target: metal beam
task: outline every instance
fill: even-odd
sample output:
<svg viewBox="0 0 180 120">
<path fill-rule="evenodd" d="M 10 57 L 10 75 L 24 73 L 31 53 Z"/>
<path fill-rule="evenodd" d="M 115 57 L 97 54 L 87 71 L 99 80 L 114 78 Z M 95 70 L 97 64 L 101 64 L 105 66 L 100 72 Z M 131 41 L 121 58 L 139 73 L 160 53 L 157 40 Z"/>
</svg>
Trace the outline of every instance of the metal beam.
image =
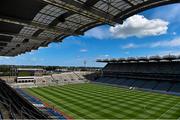
<svg viewBox="0 0 180 120">
<path fill-rule="evenodd" d="M 180 0 L 148 0 L 148 1 L 141 3 L 137 5 L 135 5 L 132 7 L 131 7 L 128 9 L 122 12 L 121 12 L 114 17 L 114 21 L 116 21 L 121 20 L 121 21 L 140 12 L 150 9 L 161 6 L 170 4 L 179 3 L 180 3 Z"/>
<path fill-rule="evenodd" d="M 41 42 L 45 41 L 49 41 L 51 40 L 47 39 L 48 40 L 40 38 L 30 36 L 26 36 L 18 34 L 10 34 L 0 33 L 0 35 L 4 36 L 17 37 L 17 38 L 20 37 L 18 38 L 30 39 L 36 41 L 41 41 Z M 52 39 L 52 41 L 53 41 L 53 40 Z"/>
<path fill-rule="evenodd" d="M 15 46 L 19 43 L 15 44 L 7 44 L 7 46 L 0 45 L 0 47 L 4 47 L 4 50 L 8 50 L 5 48 L 19 48 L 23 49 L 25 47 L 26 49 L 26 46 L 23 46 L 28 44 L 22 44 L 20 47 Z M 36 43 L 31 43 L 27 45 L 30 46 L 34 46 L 38 44 Z M 2 42 L 0 43 L 4 43 L 6 42 Z"/>
<path fill-rule="evenodd" d="M 56 1 L 58 0 L 41 0 L 49 4 L 65 9 L 69 11 L 71 11 L 78 14 L 82 15 L 91 19 L 102 22 L 106 22 L 107 18 L 108 20 L 110 19 L 109 23 L 113 25 L 116 23 L 113 21 L 112 21 L 114 16 L 110 15 L 107 13 L 103 11 L 95 9 L 96 8 L 90 7 L 91 8 L 87 7 L 87 9 L 84 4 L 82 4 L 79 2 L 77 2 L 73 0 L 59 0 L 59 2 Z"/>
<path fill-rule="evenodd" d="M 69 29 L 65 29 L 54 27 L 52 27 L 45 25 L 34 22 L 22 20 L 13 18 L 9 18 L 8 16 L 8 18 L 0 16 L 0 20 L 1 22 L 5 22 L 19 25 L 26 26 L 31 26 L 38 29 L 42 29 L 47 31 L 59 34 L 63 34 L 62 33 L 70 35 L 79 35 L 82 33 L 74 33 L 74 30 Z"/>
<path fill-rule="evenodd" d="M 122 0 L 127 3 L 131 6 L 133 6 L 135 5 L 128 0 Z"/>
<path fill-rule="evenodd" d="M 11 41 L 9 42 L 3 41 L 1 42 L 12 44 L 21 44 L 23 42 L 21 41 Z M 32 40 L 31 38 L 30 42 L 27 43 L 32 44 L 36 44 L 34 45 L 39 44 L 44 41 L 38 42 L 40 41 Z"/>
<path fill-rule="evenodd" d="M 6 45 L 8 46 L 0 45 L 0 47 L 17 47 L 14 45 L 9 45 L 11 46 Z M 0 43 L 4 43 L 6 42 L 2 42 Z"/>
<path fill-rule="evenodd" d="M 97 3 L 97 2 L 101 0 L 88 0 L 84 3 L 85 7 L 91 7 Z"/>
<path fill-rule="evenodd" d="M 21 51 L 13 50 L 9 50 L 5 52 L 4 52 L 3 56 L 9 56 L 13 57 L 18 55 L 22 53 L 23 53 L 23 51 L 19 52 Z"/>
<path fill-rule="evenodd" d="M 16 55 L 20 54 L 33 50 L 32 47 L 33 49 L 33 44 L 31 47 L 27 48 L 26 45 L 23 47 L 17 47 L 19 48 L 12 46 L 10 47 L 12 48 L 16 48 L 14 49 L 6 50 L 4 46 L 4 49 L 1 51 L 5 52 L 5 54 L 9 54 Z M 6 47 L 7 47 L 7 46 L 6 45 Z M 6 52 L 6 51 L 7 51 L 8 52 Z"/>
</svg>

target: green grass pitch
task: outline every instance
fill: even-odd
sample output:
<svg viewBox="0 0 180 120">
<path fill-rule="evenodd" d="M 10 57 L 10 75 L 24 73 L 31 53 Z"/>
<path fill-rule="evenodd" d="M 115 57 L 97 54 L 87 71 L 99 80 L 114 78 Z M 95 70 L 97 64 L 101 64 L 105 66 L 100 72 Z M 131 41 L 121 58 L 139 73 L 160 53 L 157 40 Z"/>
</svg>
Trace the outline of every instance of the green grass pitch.
<svg viewBox="0 0 180 120">
<path fill-rule="evenodd" d="M 73 84 L 75 85 L 56 86 L 37 88 L 33 88 L 25 89 L 28 93 L 41 99 L 41 100 L 54 106 L 65 113 L 73 118 L 78 119 L 84 118 L 85 119 L 105 119 L 103 118 L 110 119 L 120 118 L 127 119 L 180 119 L 180 97 L 178 96 L 168 95 L 150 92 L 141 91 L 137 90 L 129 90 L 129 89 L 110 86 L 97 84 Z"/>
</svg>

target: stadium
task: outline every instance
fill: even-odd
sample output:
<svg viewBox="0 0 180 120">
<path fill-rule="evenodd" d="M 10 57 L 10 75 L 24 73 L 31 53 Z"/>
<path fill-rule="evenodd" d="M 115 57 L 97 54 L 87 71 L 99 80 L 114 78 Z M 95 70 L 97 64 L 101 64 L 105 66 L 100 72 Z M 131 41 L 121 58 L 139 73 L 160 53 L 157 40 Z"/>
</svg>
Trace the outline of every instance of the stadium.
<svg viewBox="0 0 180 120">
<path fill-rule="evenodd" d="M 8 59 L 25 54 L 31 53 L 35 50 L 40 51 L 39 47 L 46 47 L 52 43 L 66 42 L 63 39 L 74 36 L 85 36 L 87 31 L 99 26 L 106 25 L 117 27 L 116 25 L 122 25 L 129 18 L 135 15 L 154 8 L 162 6 L 166 7 L 171 4 L 179 5 L 180 0 L 12 0 L 0 0 L 0 56 L 4 56 L 9 65 L 0 65 L 0 119 L 61 119 L 65 120 L 76 119 L 175 119 L 180 120 L 180 55 L 174 55 L 170 54 L 162 55 L 153 55 L 137 57 L 121 57 L 107 58 L 106 54 L 104 58 L 96 59 L 96 63 L 103 64 L 103 67 L 86 67 L 86 60 L 83 67 L 75 67 L 47 66 L 43 65 L 39 66 L 35 65 L 35 58 L 32 65 L 23 65 L 20 60 L 20 65 L 10 65 L 12 61 L 8 61 Z M 151 50 L 158 46 L 173 47 L 177 47 L 180 39 L 175 39 L 177 43 L 172 41 L 167 44 L 167 41 L 163 42 L 158 42 L 150 47 Z M 151 29 L 157 27 L 162 22 L 164 26 L 169 24 L 157 19 L 150 24 L 157 23 L 156 26 L 151 25 Z M 121 49 L 122 50 L 129 48 L 139 48 L 140 45 L 129 44 Z M 53 51 L 53 59 L 57 59 L 58 51 Z M 142 36 L 150 32 L 143 30 L 144 34 L 136 37 L 140 40 Z M 63 58 L 69 55 L 68 51 L 63 51 Z M 158 29 L 157 33 L 152 35 L 166 34 Z M 148 45 L 144 44 L 142 46 L 144 51 L 148 49 Z M 178 33 L 173 32 L 170 36 L 177 36 Z M 88 51 L 85 49 L 81 49 L 82 54 Z M 128 29 L 131 33 L 137 30 Z M 138 28 L 137 24 L 130 26 Z M 71 53 L 76 51 L 72 48 Z M 120 37 L 125 38 L 121 33 Z M 101 34 L 96 31 L 96 35 Z M 140 26 L 145 28 L 148 26 Z M 48 56 L 48 52 L 44 55 Z M 140 17 L 144 20 L 146 18 Z M 168 36 L 163 36 L 164 38 Z M 79 45 L 80 43 L 75 43 Z"/>
</svg>

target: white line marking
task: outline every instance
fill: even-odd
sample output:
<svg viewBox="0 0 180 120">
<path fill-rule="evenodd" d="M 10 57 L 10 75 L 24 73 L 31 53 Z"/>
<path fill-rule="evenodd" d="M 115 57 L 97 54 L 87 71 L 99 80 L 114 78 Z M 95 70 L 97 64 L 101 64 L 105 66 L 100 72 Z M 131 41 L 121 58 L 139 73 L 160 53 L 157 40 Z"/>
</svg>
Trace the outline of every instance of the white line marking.
<svg viewBox="0 0 180 120">
<path fill-rule="evenodd" d="M 180 103 L 179 101 L 178 103 L 177 103 L 173 106 L 170 108 L 160 116 L 157 120 L 158 120 L 164 115 L 167 113 L 176 106 Z"/>
</svg>

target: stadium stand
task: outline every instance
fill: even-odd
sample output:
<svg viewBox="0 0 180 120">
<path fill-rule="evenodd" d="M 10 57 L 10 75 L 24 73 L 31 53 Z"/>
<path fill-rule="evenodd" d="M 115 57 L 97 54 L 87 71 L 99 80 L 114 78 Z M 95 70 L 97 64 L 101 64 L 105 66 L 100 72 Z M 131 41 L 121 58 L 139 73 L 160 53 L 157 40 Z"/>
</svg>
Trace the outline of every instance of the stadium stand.
<svg viewBox="0 0 180 120">
<path fill-rule="evenodd" d="M 156 90 L 168 91 L 169 89 L 172 85 L 172 83 L 167 81 L 163 81 L 165 82 L 161 82 L 153 89 Z"/>
<path fill-rule="evenodd" d="M 161 57 L 159 56 L 152 56 L 148 58 L 146 57 L 136 58 L 130 57 L 126 59 L 113 59 L 97 60 L 97 62 L 106 62 L 108 63 L 102 70 L 103 75 L 99 78 L 93 81 L 94 82 L 98 82 L 111 84 L 123 86 L 128 87 L 132 87 L 136 88 L 143 89 L 168 93 L 172 93 L 178 95 L 180 95 L 180 62 L 178 57 L 170 55 L 169 55 Z"/>
<path fill-rule="evenodd" d="M 168 91 L 172 92 L 180 92 L 180 83 L 178 82 L 176 83 L 174 83 L 173 87 Z"/>
<path fill-rule="evenodd" d="M 89 78 L 92 78 L 93 75 L 90 75 L 95 72 L 87 71 L 75 71 L 71 72 L 65 72 L 57 74 L 46 75 L 40 76 L 30 76 L 13 78 L 15 79 L 14 81 L 16 82 L 10 82 L 8 83 L 11 87 L 16 88 L 29 88 L 41 86 L 58 85 L 74 84 L 81 83 L 85 83 L 89 82 Z"/>
<path fill-rule="evenodd" d="M 67 72 L 59 74 L 52 74 L 52 78 L 53 78 L 55 82 L 56 80 L 58 84 L 70 84 L 81 83 L 85 83 L 89 81 L 85 78 L 85 75 L 91 74 L 91 72 L 83 72 L 77 71 L 75 72 Z"/>
<path fill-rule="evenodd" d="M 136 87 L 141 88 L 145 83 L 145 81 L 143 80 L 135 80 L 134 85 L 133 83 L 132 87 Z"/>
<path fill-rule="evenodd" d="M 29 102 L 22 97 L 13 89 L 3 81 L 1 79 L 0 82 L 0 102 L 1 110 L 0 108 L 1 118 L 6 119 L 48 119 L 49 117 L 49 116 L 43 113 L 30 104 Z"/>
<path fill-rule="evenodd" d="M 146 81 L 143 87 L 143 88 L 147 89 L 151 89 L 155 88 L 158 84 L 158 81 L 154 80 L 148 80 L 150 81 Z"/>
<path fill-rule="evenodd" d="M 21 89 L 17 88 L 16 87 L 16 91 L 22 96 L 26 99 L 36 107 L 40 109 L 42 111 L 50 116 L 50 118 L 55 119 L 61 119 L 66 120 L 66 117 L 65 117 L 60 113 L 51 108 L 45 106 L 40 100 L 36 98 L 31 96 Z"/>
</svg>

